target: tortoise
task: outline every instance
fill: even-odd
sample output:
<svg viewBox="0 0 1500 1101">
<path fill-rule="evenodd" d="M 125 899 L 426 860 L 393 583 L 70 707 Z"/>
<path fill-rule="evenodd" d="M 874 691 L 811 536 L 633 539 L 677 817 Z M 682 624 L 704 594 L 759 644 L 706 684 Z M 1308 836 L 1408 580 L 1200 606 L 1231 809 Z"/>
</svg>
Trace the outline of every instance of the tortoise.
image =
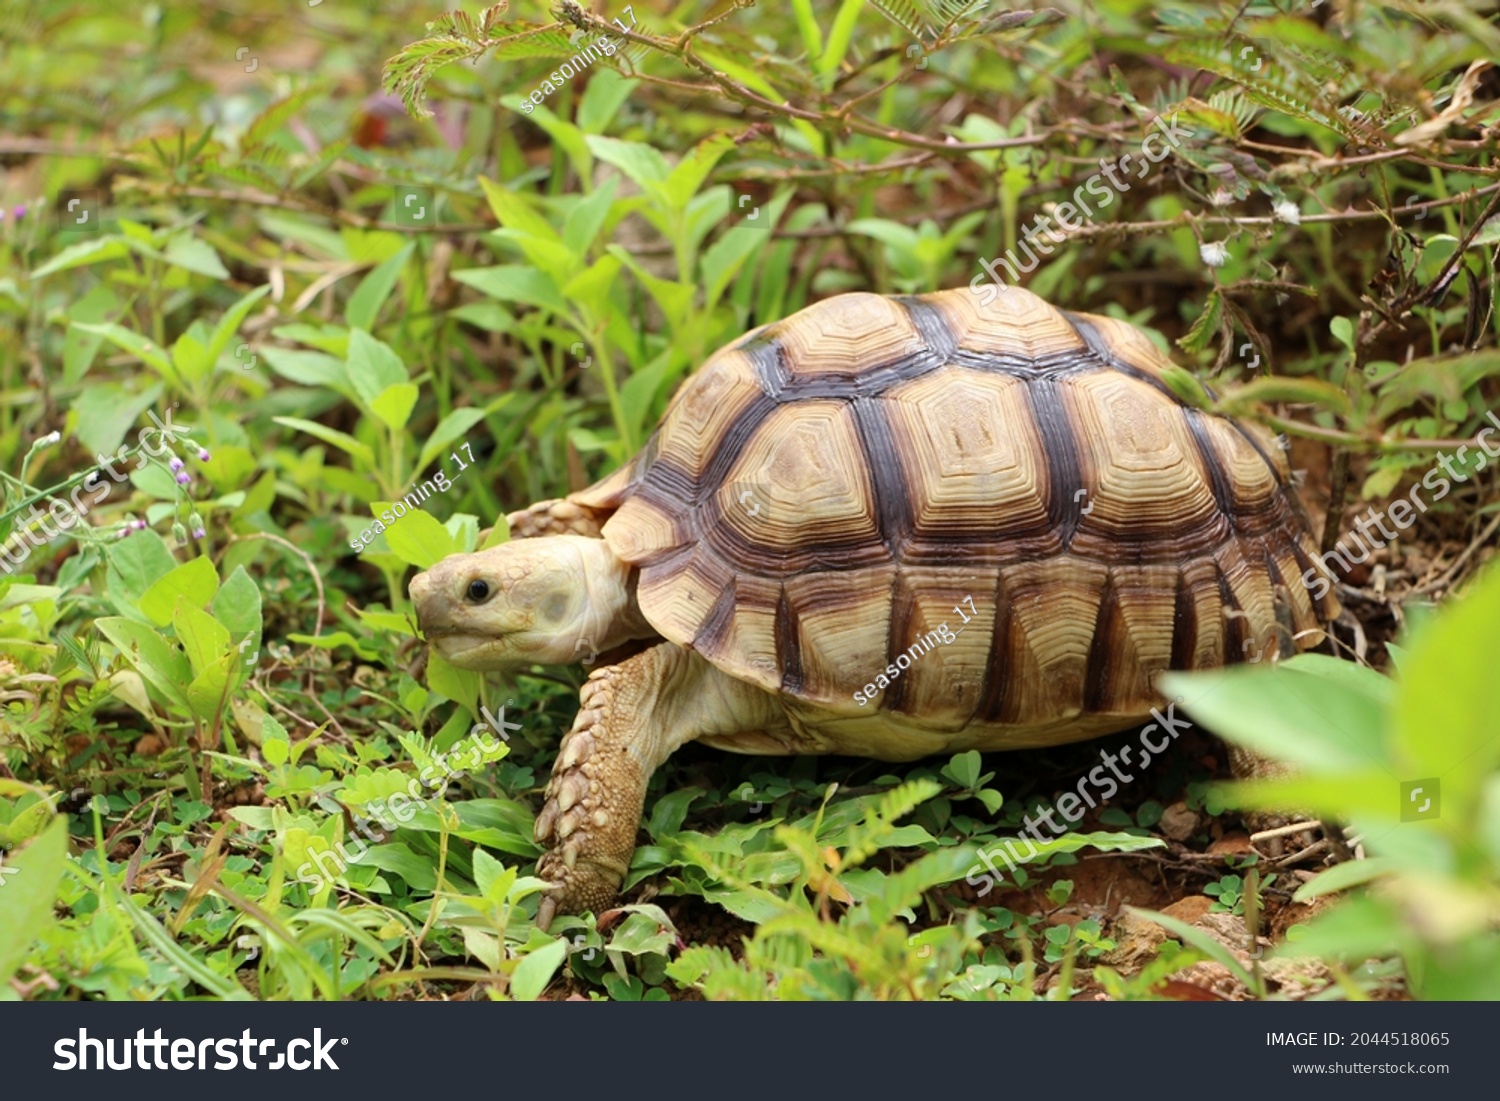
<svg viewBox="0 0 1500 1101">
<path fill-rule="evenodd" d="M 1164 380 L 1172 362 L 1141 331 L 1118 319 L 1058 310 L 1023 288 L 1007 288 L 984 302 L 966 288 L 916 296 L 841 293 L 751 332 L 717 352 L 679 389 L 652 438 L 629 464 L 587 489 L 510 514 L 511 542 L 440 561 L 409 585 L 421 631 L 452 665 L 481 670 L 574 661 L 636 641 L 635 654 L 593 669 L 580 693 L 581 710 L 561 744 L 534 836 L 547 847 L 537 873 L 552 884 L 538 919 L 607 906 L 628 869 L 650 774 L 689 740 L 745 754 L 850 754 L 899 763 L 945 752 L 1048 746 L 1128 729 L 1165 702 L 1152 685 L 1159 672 L 1216 667 L 1316 646 L 1339 606 L 1300 580 L 1324 575 L 1283 451 L 1264 429 L 1187 405 Z"/>
</svg>

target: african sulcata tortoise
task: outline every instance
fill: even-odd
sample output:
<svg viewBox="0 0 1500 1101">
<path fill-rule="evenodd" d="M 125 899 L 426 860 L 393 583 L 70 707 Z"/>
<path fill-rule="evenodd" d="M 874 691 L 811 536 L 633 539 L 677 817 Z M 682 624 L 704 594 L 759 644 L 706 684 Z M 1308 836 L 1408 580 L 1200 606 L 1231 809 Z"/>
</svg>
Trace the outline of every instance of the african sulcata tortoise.
<svg viewBox="0 0 1500 1101">
<path fill-rule="evenodd" d="M 1127 729 L 1163 702 L 1152 681 L 1163 670 L 1209 668 L 1317 644 L 1338 606 L 1299 583 L 1305 570 L 1323 571 L 1280 449 L 1258 428 L 1185 406 L 1162 381 L 1170 362 L 1138 329 L 1118 320 L 1057 310 L 1026 290 L 1006 288 L 985 307 L 966 289 L 912 297 L 838 295 L 748 334 L 716 354 L 678 392 L 657 432 L 634 461 L 589 489 L 510 515 L 511 543 L 445 559 L 410 583 L 421 629 L 448 662 L 472 670 L 567 662 L 638 639 L 655 644 L 589 675 L 571 732 L 563 739 L 534 836 L 549 847 L 538 873 L 556 885 L 538 917 L 605 907 L 628 870 L 649 775 L 688 740 L 748 754 L 842 753 L 903 762 L 933 754 L 1050 745 Z"/>
</svg>

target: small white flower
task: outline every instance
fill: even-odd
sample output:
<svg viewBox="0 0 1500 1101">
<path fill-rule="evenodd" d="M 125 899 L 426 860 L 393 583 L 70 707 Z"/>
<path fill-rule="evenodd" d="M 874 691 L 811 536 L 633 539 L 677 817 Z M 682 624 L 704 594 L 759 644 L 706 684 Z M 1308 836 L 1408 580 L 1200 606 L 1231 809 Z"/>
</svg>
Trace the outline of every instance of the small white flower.
<svg viewBox="0 0 1500 1101">
<path fill-rule="evenodd" d="M 1273 215 L 1275 219 L 1294 226 L 1299 225 L 1301 216 L 1299 207 L 1291 201 L 1285 200 L 1273 204 Z"/>
<path fill-rule="evenodd" d="M 41 437 L 36 441 L 34 446 L 37 448 L 48 447 L 60 441 L 60 431 L 54 431 Z"/>
<path fill-rule="evenodd" d="M 1222 267 L 1227 261 L 1228 255 L 1226 246 L 1221 242 L 1214 241 L 1200 244 L 1200 257 L 1205 265 L 1214 268 Z"/>
<path fill-rule="evenodd" d="M 1233 194 L 1225 188 L 1220 187 L 1216 189 L 1210 197 L 1210 204 L 1217 207 L 1228 206 L 1234 199 Z"/>
</svg>

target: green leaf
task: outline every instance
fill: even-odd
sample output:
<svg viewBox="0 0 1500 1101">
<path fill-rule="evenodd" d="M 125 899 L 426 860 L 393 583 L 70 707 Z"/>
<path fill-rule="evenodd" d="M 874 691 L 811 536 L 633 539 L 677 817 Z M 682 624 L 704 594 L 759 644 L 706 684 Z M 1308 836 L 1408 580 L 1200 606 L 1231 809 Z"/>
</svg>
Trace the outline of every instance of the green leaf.
<svg viewBox="0 0 1500 1101">
<path fill-rule="evenodd" d="M 619 169 L 643 190 L 649 193 L 660 193 L 659 186 L 667 180 L 671 173 L 670 167 L 661 153 L 651 145 L 589 134 L 586 140 L 590 149 L 595 156 Z"/>
<path fill-rule="evenodd" d="M 459 553 L 459 549 L 447 529 L 428 513 L 412 509 L 384 532 L 391 550 L 405 562 L 425 570 L 452 554 Z M 384 506 L 385 502 L 377 502 L 377 506 Z"/>
<path fill-rule="evenodd" d="M 518 230 L 527 235 L 551 242 L 561 243 L 560 235 L 547 219 L 535 212 L 522 196 L 482 176 L 479 181 L 491 208 L 501 226 L 507 229 Z"/>
<path fill-rule="evenodd" d="M 372 331 L 381 308 L 389 298 L 403 269 L 413 252 L 415 244 L 407 244 L 398 252 L 377 266 L 367 274 L 350 298 L 345 311 L 345 318 L 351 329 Z"/>
<path fill-rule="evenodd" d="M 1167 673 L 1160 679 L 1164 693 L 1184 700 L 1178 707 L 1219 734 L 1266 756 L 1318 772 L 1334 772 L 1367 766 L 1384 760 L 1385 707 L 1391 695 L 1390 683 L 1373 671 L 1332 659 L 1308 663 L 1296 657 L 1275 667 L 1241 667 L 1190 673 Z"/>
<path fill-rule="evenodd" d="M 408 382 L 401 382 L 388 387 L 377 396 L 370 404 L 371 412 L 392 430 L 398 432 L 404 428 L 418 399 L 420 391 L 416 385 Z"/>
<path fill-rule="evenodd" d="M 179 595 L 172 621 L 174 630 L 189 660 L 195 676 L 201 676 L 203 672 L 226 655 L 230 648 L 230 632 L 210 615 Z"/>
<path fill-rule="evenodd" d="M 168 263 L 186 270 L 218 280 L 228 279 L 230 275 L 214 249 L 205 242 L 193 236 L 188 230 L 171 238 L 162 254 Z"/>
<path fill-rule="evenodd" d="M 955 754 L 942 770 L 942 774 L 950 778 L 963 789 L 970 790 L 976 787 L 981 770 L 981 754 L 976 750 L 970 750 L 963 753 Z"/>
<path fill-rule="evenodd" d="M 545 946 L 530 953 L 519 962 L 511 976 L 510 991 L 514 999 L 522 1001 L 534 1001 L 541 995 L 566 957 L 568 945 L 566 941 L 560 938 Z"/>
<path fill-rule="evenodd" d="M 502 265 L 493 267 L 466 270 L 453 273 L 455 279 L 504 302 L 515 302 L 533 306 L 566 317 L 570 315 L 570 311 L 554 280 L 547 274 L 525 265 Z"/>
<path fill-rule="evenodd" d="M 153 584 L 140 599 L 140 608 L 159 628 L 171 624 L 178 597 L 185 598 L 191 606 L 201 609 L 213 599 L 219 588 L 219 579 L 211 560 L 202 555 L 178 566 Z"/>
<path fill-rule="evenodd" d="M 580 257 L 586 256 L 608 217 L 617 192 L 617 178 L 611 176 L 590 195 L 576 203 L 566 217 L 561 241 L 571 252 Z"/>
<path fill-rule="evenodd" d="M 347 398 L 353 399 L 355 395 L 343 361 L 325 353 L 295 349 L 287 349 L 266 346 L 259 349 L 258 356 L 277 374 L 299 384 L 312 387 L 326 387 Z"/>
<path fill-rule="evenodd" d="M 115 546 L 109 556 L 107 583 L 111 598 L 121 598 L 136 606 L 151 586 L 176 568 L 178 564 L 159 535 L 150 529 L 137 533 Z"/>
<path fill-rule="evenodd" d="M 184 655 L 168 645 L 159 631 L 121 617 L 106 617 L 95 621 L 96 626 L 116 647 L 124 658 L 134 666 L 144 679 L 170 700 L 187 709 L 188 705 L 185 691 L 192 678 L 191 670 Z"/>
<path fill-rule="evenodd" d="M 1500 678 L 1495 675 L 1495 653 L 1500 650 L 1500 569 L 1491 566 L 1462 598 L 1449 604 L 1410 641 L 1394 710 L 1395 743 L 1402 760 L 1413 772 L 1404 779 L 1441 775 L 1454 796 L 1463 791 L 1465 800 L 1477 799 L 1480 783 L 1500 759 Z"/>
<path fill-rule="evenodd" d="M 580 101 L 576 115 L 578 128 L 589 134 L 598 134 L 603 132 L 640 82 L 626 77 L 613 69 L 601 69 L 591 77 Z M 582 178 L 587 179 L 593 175 L 586 166 L 580 164 L 577 168 Z"/>
<path fill-rule="evenodd" d="M 720 159 L 734 147 L 734 138 L 724 134 L 717 134 L 698 143 L 688 155 L 682 158 L 667 178 L 662 193 L 672 208 L 684 211 L 688 204 L 698 192 Z"/>
<path fill-rule="evenodd" d="M 262 622 L 262 605 L 259 587 L 250 577 L 243 566 L 237 566 L 228 579 L 224 581 L 210 603 L 210 609 L 215 619 L 230 632 L 231 637 L 250 638 L 258 640 Z"/>
<path fill-rule="evenodd" d="M 452 442 L 463 437 L 471 427 L 480 422 L 485 417 L 487 410 L 469 407 L 455 409 L 440 421 L 424 445 L 416 465 L 419 470 L 424 469 Z M 509 395 L 501 395 L 508 400 Z"/>
<path fill-rule="evenodd" d="M 197 383 L 209 373 L 213 365 L 207 354 L 207 347 L 189 332 L 183 332 L 174 344 L 171 353 L 171 359 L 178 373 L 190 383 Z"/>
<path fill-rule="evenodd" d="M 225 653 L 205 667 L 188 686 L 185 694 L 192 713 L 206 724 L 215 722 L 228 699 L 230 682 L 233 678 L 233 654 Z"/>
<path fill-rule="evenodd" d="M 375 457 L 372 449 L 353 437 L 315 422 L 293 417 L 273 417 L 273 422 L 302 431 L 336 447 L 345 452 L 368 469 L 373 469 L 376 465 Z"/>
<path fill-rule="evenodd" d="M 504 891 L 497 898 L 491 893 L 491 888 L 504 877 L 506 870 L 502 864 L 482 849 L 475 849 L 473 855 L 473 863 L 474 881 L 481 895 L 498 902 L 504 900 Z M 513 870 L 510 877 L 514 878 L 515 874 Z"/>
<path fill-rule="evenodd" d="M 347 631 L 337 631 L 326 635 L 314 636 L 298 633 L 290 633 L 286 636 L 289 641 L 322 649 L 332 650 L 347 645 L 356 656 L 365 661 L 374 661 L 381 656 L 379 651 L 369 648 Z"/>
<path fill-rule="evenodd" d="M 1387 858 L 1377 857 L 1345 862 L 1327 869 L 1299 888 L 1292 897 L 1295 902 L 1306 903 L 1313 899 L 1361 885 L 1397 870 L 1398 863 Z"/>
<path fill-rule="evenodd" d="M 26 959 L 32 942 L 54 922 L 53 905 L 67 865 L 67 820 L 59 815 L 36 839 L 24 847 L 5 854 L 3 861 L 4 882 L 0 887 L 0 984 L 6 984 Z"/>
<path fill-rule="evenodd" d="M 30 275 L 34 281 L 55 273 L 108 260 L 118 259 L 129 254 L 130 248 L 120 236 L 111 236 L 82 242 L 66 247 L 50 260 L 34 270 Z"/>
<path fill-rule="evenodd" d="M 167 381 L 175 386 L 181 386 L 181 381 L 166 352 L 149 339 L 114 323 L 96 324 L 75 324 L 75 328 L 83 332 L 98 334 L 128 353 L 137 357 L 150 366 Z"/>
<path fill-rule="evenodd" d="M 372 406 L 377 398 L 388 388 L 409 381 L 409 374 L 401 360 L 389 346 L 359 329 L 354 329 L 350 335 L 347 364 L 348 376 L 358 395 L 367 406 Z"/>
<path fill-rule="evenodd" d="M 359 863 L 368 864 L 398 876 L 415 891 L 430 892 L 437 886 L 436 870 L 431 862 L 416 854 L 405 844 L 398 841 L 373 846 L 360 858 Z"/>
</svg>

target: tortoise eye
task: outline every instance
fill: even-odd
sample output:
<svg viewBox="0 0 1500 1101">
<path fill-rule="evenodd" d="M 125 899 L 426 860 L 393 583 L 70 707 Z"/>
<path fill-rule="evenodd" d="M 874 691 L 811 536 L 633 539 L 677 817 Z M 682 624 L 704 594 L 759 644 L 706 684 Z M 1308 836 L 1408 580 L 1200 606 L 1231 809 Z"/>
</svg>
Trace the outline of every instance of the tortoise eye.
<svg viewBox="0 0 1500 1101">
<path fill-rule="evenodd" d="M 472 580 L 467 589 L 467 595 L 470 600 L 476 603 L 484 602 L 490 594 L 490 588 L 487 582 L 481 579 Z"/>
</svg>

